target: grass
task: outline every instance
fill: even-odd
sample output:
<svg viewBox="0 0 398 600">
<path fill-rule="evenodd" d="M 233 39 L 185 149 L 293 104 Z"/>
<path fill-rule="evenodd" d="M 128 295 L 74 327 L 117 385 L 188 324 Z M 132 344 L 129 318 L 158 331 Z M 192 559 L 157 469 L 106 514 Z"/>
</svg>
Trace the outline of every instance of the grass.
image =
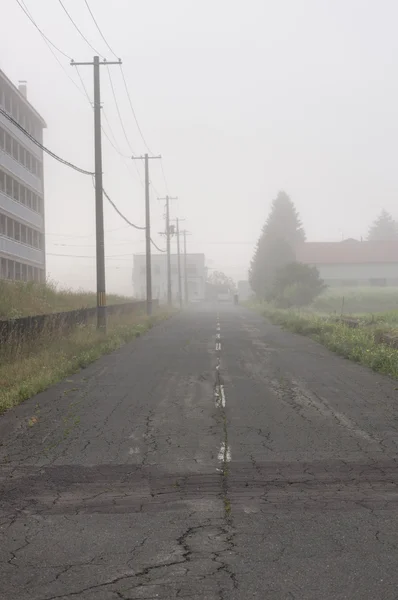
<svg viewBox="0 0 398 600">
<path fill-rule="evenodd" d="M 167 317 L 168 313 L 159 313 L 150 318 L 139 314 L 127 315 L 113 315 L 109 317 L 106 335 L 97 330 L 94 323 L 75 329 L 70 335 L 62 336 L 53 331 L 51 336 L 45 335 L 35 341 L 34 346 L 28 345 L 21 346 L 16 353 L 0 353 L 0 414 L 42 391 L 73 373 L 78 371 L 96 360 L 101 356 L 112 352 L 149 329 L 159 320 Z"/>
<path fill-rule="evenodd" d="M 398 288 L 369 288 L 329 288 L 315 300 L 311 307 L 312 312 L 328 314 L 334 313 L 355 314 L 361 314 L 378 313 L 398 310 Z"/>
<path fill-rule="evenodd" d="M 96 306 L 96 294 L 91 292 L 79 291 L 58 288 L 55 283 L 49 282 L 43 284 L 32 282 L 12 282 L 0 279 L 0 320 L 12 319 L 26 316 L 44 314 L 74 310 L 82 308 L 88 308 Z M 107 304 L 118 304 L 132 301 L 132 298 L 111 294 L 107 295 Z"/>
<path fill-rule="evenodd" d="M 398 320 L 398 313 L 387 313 L 377 317 L 371 316 L 361 319 L 358 327 L 351 328 L 332 317 L 326 317 L 306 312 L 276 309 L 265 305 L 256 307 L 260 312 L 274 323 L 282 326 L 292 332 L 311 337 L 339 355 L 364 365 L 378 372 L 398 378 L 398 350 L 378 341 L 380 333 L 386 332 L 395 333 Z"/>
</svg>

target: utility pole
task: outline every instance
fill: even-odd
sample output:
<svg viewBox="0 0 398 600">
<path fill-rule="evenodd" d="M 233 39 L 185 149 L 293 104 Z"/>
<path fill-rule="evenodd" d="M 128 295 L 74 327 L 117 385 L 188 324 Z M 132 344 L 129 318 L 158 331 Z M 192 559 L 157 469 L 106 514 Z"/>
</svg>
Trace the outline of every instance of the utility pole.
<svg viewBox="0 0 398 600">
<path fill-rule="evenodd" d="M 172 307 L 172 289 L 171 266 L 171 241 L 170 239 L 172 234 L 170 224 L 170 211 L 169 204 L 170 200 L 177 200 L 177 197 L 171 197 L 167 195 L 166 198 L 158 198 L 158 200 L 166 200 L 166 229 L 167 253 L 167 297 L 168 305 Z"/>
<path fill-rule="evenodd" d="M 187 262 L 187 250 L 186 237 L 188 232 L 184 229 L 182 233 L 183 233 L 184 237 L 184 297 L 185 303 L 187 306 L 189 301 L 188 290 L 188 283 Z"/>
<path fill-rule="evenodd" d="M 121 60 L 113 62 L 109 61 L 100 61 L 98 56 L 93 56 L 93 62 L 79 62 L 71 61 L 71 66 L 93 66 L 94 78 L 94 133 L 95 155 L 95 203 L 96 225 L 96 265 L 97 287 L 97 328 L 106 333 L 106 293 L 105 270 L 104 230 L 103 207 L 102 155 L 101 124 L 100 78 L 100 65 L 109 65 L 122 64 Z"/>
<path fill-rule="evenodd" d="M 152 313 L 152 282 L 151 259 L 151 242 L 150 219 L 150 203 L 149 188 L 150 184 L 149 177 L 149 159 L 160 159 L 162 156 L 153 156 L 149 157 L 147 153 L 144 156 L 132 157 L 133 160 L 145 160 L 145 220 L 146 242 L 146 292 L 147 314 L 149 317 Z"/>
<path fill-rule="evenodd" d="M 177 217 L 176 222 L 177 246 L 178 262 L 178 279 L 179 301 L 180 307 L 182 310 L 182 292 L 181 271 L 180 250 L 180 239 L 179 224 L 179 220 Z"/>
</svg>

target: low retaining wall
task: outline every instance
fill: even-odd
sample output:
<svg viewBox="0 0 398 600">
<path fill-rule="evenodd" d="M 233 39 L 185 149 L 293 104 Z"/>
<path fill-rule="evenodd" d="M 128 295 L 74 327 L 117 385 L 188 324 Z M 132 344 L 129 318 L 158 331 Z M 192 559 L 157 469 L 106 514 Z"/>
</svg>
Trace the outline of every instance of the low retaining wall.
<svg viewBox="0 0 398 600">
<path fill-rule="evenodd" d="M 96 308 L 85 308 L 85 309 L 63 312 L 31 316 L 15 319 L 0 321 L 0 344 L 17 343 L 27 339 L 32 339 L 44 333 L 58 332 L 60 334 L 68 333 L 74 328 L 78 326 L 82 326 L 94 321 L 96 317 Z M 107 306 L 107 315 L 138 313 L 146 311 L 146 301 L 138 301 L 134 302 Z M 153 301 L 153 308 L 157 308 L 157 302 Z"/>
</svg>

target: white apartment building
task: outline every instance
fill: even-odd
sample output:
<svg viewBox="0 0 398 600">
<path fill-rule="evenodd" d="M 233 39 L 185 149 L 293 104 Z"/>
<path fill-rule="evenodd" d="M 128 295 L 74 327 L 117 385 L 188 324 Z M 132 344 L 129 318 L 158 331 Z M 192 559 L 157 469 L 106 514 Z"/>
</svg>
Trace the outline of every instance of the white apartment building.
<svg viewBox="0 0 398 600">
<path fill-rule="evenodd" d="M 200 301 L 205 299 L 205 289 L 206 277 L 205 254 L 187 254 L 187 266 L 188 298 L 190 302 Z M 157 299 L 161 303 L 167 303 L 167 258 L 166 254 L 153 254 L 151 258 L 152 276 L 152 291 L 153 299 Z M 146 299 L 146 255 L 134 255 L 133 264 L 133 285 L 135 298 L 140 299 Z M 178 254 L 171 254 L 171 261 L 172 296 L 174 304 L 179 301 L 178 289 Z M 181 254 L 181 280 L 182 294 L 184 299 L 184 258 Z"/>
<path fill-rule="evenodd" d="M 0 112 L 0 279 L 28 281 L 45 281 L 45 229 L 44 206 L 43 164 L 43 151 L 37 146 Z M 46 126 L 45 121 L 28 101 L 25 82 L 17 88 L 0 69 L 0 106 L 4 110 L 39 142 L 43 141 L 43 130 Z"/>
</svg>

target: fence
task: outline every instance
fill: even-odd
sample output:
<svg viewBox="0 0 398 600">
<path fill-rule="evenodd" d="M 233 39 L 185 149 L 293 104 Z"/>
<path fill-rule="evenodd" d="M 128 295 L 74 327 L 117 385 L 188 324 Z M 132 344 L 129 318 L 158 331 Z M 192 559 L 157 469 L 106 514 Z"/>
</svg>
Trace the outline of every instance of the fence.
<svg viewBox="0 0 398 600">
<path fill-rule="evenodd" d="M 0 321 L 0 345 L 11 343 L 17 344 L 27 340 L 33 340 L 44 333 L 51 333 L 55 332 L 61 335 L 66 334 L 76 327 L 86 325 L 94 321 L 96 314 L 96 308 L 85 308 L 71 311 L 31 316 L 10 320 Z M 107 306 L 107 315 L 118 315 L 144 312 L 146 308 L 146 301 L 138 301 L 134 302 Z M 153 301 L 153 307 L 157 308 L 157 302 Z"/>
</svg>

